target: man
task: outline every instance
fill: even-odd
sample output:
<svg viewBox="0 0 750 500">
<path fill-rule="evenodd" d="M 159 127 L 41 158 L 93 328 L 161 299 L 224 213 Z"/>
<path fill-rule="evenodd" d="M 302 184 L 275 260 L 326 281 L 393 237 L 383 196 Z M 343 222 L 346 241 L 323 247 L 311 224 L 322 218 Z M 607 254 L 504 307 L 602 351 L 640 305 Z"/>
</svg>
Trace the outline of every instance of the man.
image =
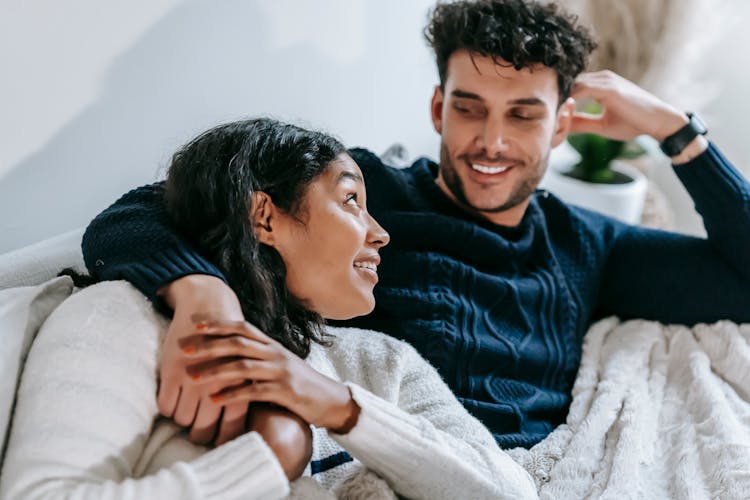
<svg viewBox="0 0 750 500">
<path fill-rule="evenodd" d="M 689 324 L 720 319 L 750 321 L 750 185 L 705 139 L 699 122 L 609 71 L 579 76 L 594 45 L 588 33 L 555 7 L 518 0 L 485 0 L 437 5 L 425 34 L 435 52 L 440 79 L 431 103 L 433 125 L 441 137 L 440 165 L 421 158 L 406 170 L 392 169 L 364 149 L 351 152 L 365 174 L 371 214 L 391 233 L 391 244 L 383 250 L 375 312 L 349 324 L 383 331 L 412 343 L 440 372 L 462 403 L 491 430 L 501 447 L 533 446 L 565 419 L 581 354 L 582 337 L 593 320 L 611 314 Z M 83 240 L 84 256 L 91 272 L 99 279 L 128 279 L 155 301 L 165 299 L 174 310 L 174 321 L 165 340 L 159 401 L 161 411 L 183 425 L 192 425 L 192 436 L 201 442 L 211 438 L 220 410 L 203 399 L 185 375 L 185 360 L 178 348 L 178 339 L 194 333 L 191 316 L 201 312 L 241 318 L 237 302 L 215 266 L 192 250 L 189 243 L 171 230 L 161 208 L 159 185 L 132 191 L 92 222 Z M 646 133 L 661 142 L 704 219 L 708 240 L 630 226 L 592 212 L 566 205 L 553 195 L 536 189 L 546 168 L 550 150 L 562 142 L 570 131 L 595 132 L 622 140 Z M 218 441 L 243 432 L 245 408 L 224 408 Z M 606 109 L 603 117 L 576 116 L 574 98 L 598 100 Z"/>
</svg>

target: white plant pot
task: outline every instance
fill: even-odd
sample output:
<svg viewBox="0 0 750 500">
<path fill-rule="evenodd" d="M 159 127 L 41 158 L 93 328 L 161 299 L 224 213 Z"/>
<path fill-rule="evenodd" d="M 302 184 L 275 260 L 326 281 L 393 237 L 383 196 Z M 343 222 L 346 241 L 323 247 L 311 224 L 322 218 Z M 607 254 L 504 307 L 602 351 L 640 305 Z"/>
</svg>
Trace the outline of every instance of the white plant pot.
<svg viewBox="0 0 750 500">
<path fill-rule="evenodd" d="M 566 202 L 606 214 L 630 224 L 640 224 L 648 183 L 646 177 L 637 169 L 620 160 L 613 160 L 611 168 L 631 178 L 632 182 L 621 184 L 599 184 L 591 183 L 572 178 L 562 174 L 569 168 L 553 162 L 549 167 L 540 184 L 540 188 L 548 190 Z"/>
</svg>

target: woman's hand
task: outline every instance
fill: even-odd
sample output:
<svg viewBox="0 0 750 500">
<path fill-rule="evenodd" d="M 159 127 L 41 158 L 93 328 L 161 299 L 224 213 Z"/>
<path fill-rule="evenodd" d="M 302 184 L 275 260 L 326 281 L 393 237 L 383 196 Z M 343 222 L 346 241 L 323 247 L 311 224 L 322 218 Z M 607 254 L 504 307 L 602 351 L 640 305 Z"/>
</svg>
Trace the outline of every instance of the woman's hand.
<svg viewBox="0 0 750 500">
<path fill-rule="evenodd" d="M 346 385 L 320 373 L 248 322 L 215 321 L 209 320 L 195 323 L 195 336 L 181 340 L 180 347 L 187 356 L 212 360 L 199 362 L 188 367 L 187 371 L 194 382 L 205 388 L 202 394 L 211 396 L 211 400 L 220 405 L 243 404 L 250 402 L 264 402 L 273 403 L 289 410 L 310 424 L 340 433 L 347 433 L 356 423 L 360 410 Z M 216 385 L 224 386 L 223 390 L 214 392 Z"/>
<path fill-rule="evenodd" d="M 186 374 L 187 364 L 196 362 L 195 357 L 188 358 L 179 347 L 179 342 L 186 337 L 193 335 L 195 318 L 205 317 L 210 314 L 232 319 L 243 320 L 243 314 L 235 294 L 223 281 L 213 276 L 201 275 L 189 275 L 175 281 L 164 287 L 160 294 L 174 310 L 174 315 L 163 342 L 160 366 L 160 382 L 158 396 L 158 408 L 164 416 L 174 418 L 175 422 L 190 429 L 189 438 L 195 443 L 206 444 L 214 440 L 218 444 L 228 441 L 245 432 L 247 404 L 227 405 L 222 412 L 222 406 L 214 403 L 207 397 L 202 397 L 198 387 Z"/>
</svg>

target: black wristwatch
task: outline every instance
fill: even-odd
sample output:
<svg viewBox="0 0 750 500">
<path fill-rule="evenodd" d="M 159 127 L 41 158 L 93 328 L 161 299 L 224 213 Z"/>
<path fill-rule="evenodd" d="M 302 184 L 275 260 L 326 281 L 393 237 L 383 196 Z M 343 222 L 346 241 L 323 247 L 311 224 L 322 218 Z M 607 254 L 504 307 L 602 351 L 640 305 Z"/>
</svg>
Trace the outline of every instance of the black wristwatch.
<svg viewBox="0 0 750 500">
<path fill-rule="evenodd" d="M 695 113 L 688 112 L 689 123 L 682 127 L 675 133 L 664 139 L 660 144 L 661 149 L 668 157 L 674 157 L 680 154 L 687 145 L 698 135 L 705 135 L 708 131 L 706 126 L 699 116 Z"/>
</svg>

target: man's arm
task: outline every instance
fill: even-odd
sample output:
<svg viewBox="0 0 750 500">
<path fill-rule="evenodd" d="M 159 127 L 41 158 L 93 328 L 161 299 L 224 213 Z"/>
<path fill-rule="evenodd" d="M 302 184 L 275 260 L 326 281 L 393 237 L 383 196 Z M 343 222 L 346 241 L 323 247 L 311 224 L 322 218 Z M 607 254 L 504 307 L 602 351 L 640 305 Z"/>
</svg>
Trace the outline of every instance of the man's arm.
<svg viewBox="0 0 750 500">
<path fill-rule="evenodd" d="M 616 224 L 614 238 L 603 274 L 598 313 L 653 319 L 665 322 L 692 323 L 722 319 L 750 321 L 750 184 L 703 136 L 697 136 L 683 151 L 671 159 L 676 173 L 694 200 L 696 208 L 703 218 L 708 240 L 620 224 Z M 687 116 L 631 83 L 609 72 L 582 75 L 575 92 L 580 97 L 594 97 L 606 107 L 605 116 L 598 119 L 580 117 L 573 123 L 577 131 L 590 131 L 618 139 L 626 139 L 646 133 L 659 141 L 674 133 L 688 121 Z"/>
<path fill-rule="evenodd" d="M 163 199 L 164 183 L 156 183 L 135 189 L 127 193 L 93 220 L 86 229 L 82 242 L 83 257 L 90 274 L 98 280 L 127 280 L 163 309 L 165 305 L 159 298 L 158 293 L 166 285 L 184 276 L 192 274 L 203 274 L 225 280 L 219 269 L 201 255 L 170 225 Z"/>
<path fill-rule="evenodd" d="M 677 323 L 691 325 L 702 322 L 713 322 L 724 319 L 740 322 L 750 322 L 750 280 L 717 251 L 715 241 L 649 229 L 628 227 L 619 234 L 611 250 L 603 271 L 596 316 L 617 315 L 624 319 L 631 318 L 651 319 L 665 323 Z M 750 246 L 746 246 L 745 255 L 750 254 Z M 737 258 L 743 257 L 738 253 Z"/>
</svg>

